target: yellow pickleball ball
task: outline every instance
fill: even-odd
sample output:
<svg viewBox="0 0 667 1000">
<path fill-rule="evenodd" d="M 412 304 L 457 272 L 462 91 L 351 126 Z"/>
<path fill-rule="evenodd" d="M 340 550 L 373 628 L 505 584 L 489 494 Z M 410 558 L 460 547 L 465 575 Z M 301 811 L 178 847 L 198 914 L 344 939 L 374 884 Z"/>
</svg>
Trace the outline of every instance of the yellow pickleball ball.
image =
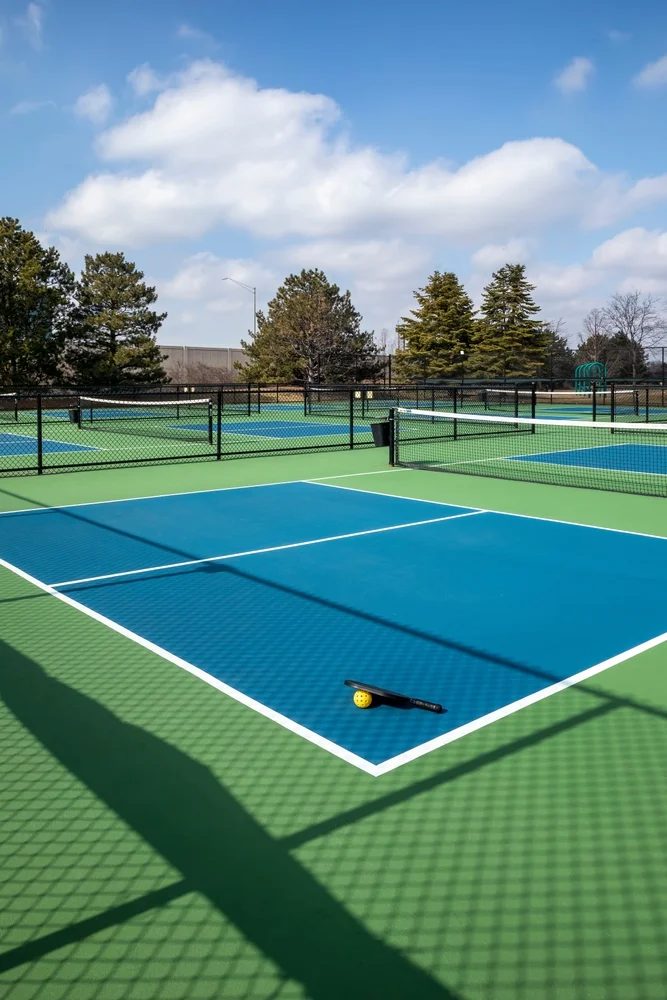
<svg viewBox="0 0 667 1000">
<path fill-rule="evenodd" d="M 353 697 L 353 700 L 356 706 L 363 709 L 369 708 L 372 704 L 372 697 L 369 692 L 361 690 L 356 690 Z"/>
</svg>

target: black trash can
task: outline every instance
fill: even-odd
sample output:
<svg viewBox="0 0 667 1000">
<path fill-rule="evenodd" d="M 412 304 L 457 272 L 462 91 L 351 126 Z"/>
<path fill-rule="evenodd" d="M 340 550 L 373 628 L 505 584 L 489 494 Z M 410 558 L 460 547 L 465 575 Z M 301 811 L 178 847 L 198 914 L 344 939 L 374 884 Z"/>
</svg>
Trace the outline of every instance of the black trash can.
<svg viewBox="0 0 667 1000">
<path fill-rule="evenodd" d="M 79 420 L 80 408 L 78 407 L 70 407 L 68 413 L 69 411 L 69 421 L 74 424 L 79 424 Z"/>
<path fill-rule="evenodd" d="M 390 433 L 391 423 L 388 421 L 370 423 L 375 447 L 388 447 L 390 442 Z"/>
</svg>

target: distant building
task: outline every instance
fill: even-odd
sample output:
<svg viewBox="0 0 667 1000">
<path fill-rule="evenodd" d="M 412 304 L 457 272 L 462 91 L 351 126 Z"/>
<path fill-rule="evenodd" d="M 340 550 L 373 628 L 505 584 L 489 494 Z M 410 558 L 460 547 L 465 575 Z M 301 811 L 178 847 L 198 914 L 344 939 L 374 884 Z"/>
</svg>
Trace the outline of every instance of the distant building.
<svg viewBox="0 0 667 1000">
<path fill-rule="evenodd" d="M 159 345 L 159 349 L 166 358 L 162 365 L 173 382 L 180 383 L 194 382 L 198 383 L 232 381 L 239 379 L 240 374 L 234 366 L 235 362 L 247 362 L 247 356 L 241 348 L 207 347 Z"/>
</svg>

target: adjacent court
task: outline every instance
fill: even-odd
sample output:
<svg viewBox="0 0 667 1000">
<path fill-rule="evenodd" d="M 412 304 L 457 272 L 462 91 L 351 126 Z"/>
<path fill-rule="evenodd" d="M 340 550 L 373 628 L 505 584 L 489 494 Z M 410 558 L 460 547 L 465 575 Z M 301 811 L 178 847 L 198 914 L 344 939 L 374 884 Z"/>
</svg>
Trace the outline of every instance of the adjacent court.
<svg viewBox="0 0 667 1000">
<path fill-rule="evenodd" d="M 1 514 L 0 557 L 12 567 L 141 642 L 282 725 L 370 773 L 382 773 L 627 658 L 665 637 L 664 579 L 667 539 L 374 493 L 331 483 L 289 482 L 279 484 Z M 343 680 L 348 676 L 443 704 L 447 712 L 441 715 L 381 706 L 366 712 L 356 709 Z M 623 566 L 623 588 L 612 585 Z M 586 572 L 576 572 L 585 553 Z"/>
</svg>

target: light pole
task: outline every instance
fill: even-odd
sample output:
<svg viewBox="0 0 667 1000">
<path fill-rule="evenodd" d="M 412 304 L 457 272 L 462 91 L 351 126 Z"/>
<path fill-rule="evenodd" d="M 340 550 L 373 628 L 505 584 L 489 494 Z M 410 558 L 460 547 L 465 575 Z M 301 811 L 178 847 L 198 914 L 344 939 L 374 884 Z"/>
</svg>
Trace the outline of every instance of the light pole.
<svg viewBox="0 0 667 1000">
<path fill-rule="evenodd" d="M 231 277 L 223 277 L 221 281 L 231 281 L 236 284 L 252 293 L 253 295 L 253 339 L 256 335 L 256 318 L 257 314 L 256 305 L 256 287 L 250 286 Z"/>
</svg>

